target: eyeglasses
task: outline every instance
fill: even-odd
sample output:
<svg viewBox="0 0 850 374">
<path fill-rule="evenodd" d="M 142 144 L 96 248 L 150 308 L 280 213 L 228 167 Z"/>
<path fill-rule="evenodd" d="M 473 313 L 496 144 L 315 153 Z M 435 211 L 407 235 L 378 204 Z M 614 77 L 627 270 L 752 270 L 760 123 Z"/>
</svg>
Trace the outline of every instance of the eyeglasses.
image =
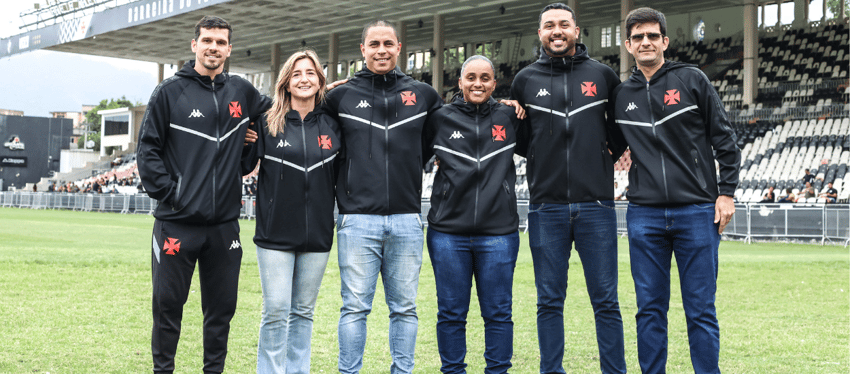
<svg viewBox="0 0 850 374">
<path fill-rule="evenodd" d="M 630 36 L 630 39 L 632 43 L 639 43 L 643 41 L 644 37 L 648 37 L 651 42 L 655 42 L 661 39 L 664 35 L 660 33 L 647 33 L 643 34 L 634 34 Z"/>
</svg>

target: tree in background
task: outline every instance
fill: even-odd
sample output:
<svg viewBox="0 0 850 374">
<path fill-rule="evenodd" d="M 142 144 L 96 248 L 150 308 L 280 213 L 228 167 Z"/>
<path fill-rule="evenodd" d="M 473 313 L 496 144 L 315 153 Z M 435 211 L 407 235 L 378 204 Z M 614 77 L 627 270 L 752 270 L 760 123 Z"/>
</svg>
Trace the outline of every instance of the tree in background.
<svg viewBox="0 0 850 374">
<path fill-rule="evenodd" d="M 87 113 L 85 117 L 86 121 L 83 125 L 86 130 L 96 131 L 96 133 L 89 134 L 88 137 L 80 137 L 77 142 L 78 148 L 82 149 L 85 148 L 85 144 L 86 138 L 95 142 L 93 149 L 99 149 L 101 136 L 100 132 L 101 116 L 98 111 L 136 106 L 143 105 L 140 103 L 132 103 L 123 96 L 119 99 L 102 99 L 98 105 Z"/>
<path fill-rule="evenodd" d="M 834 16 L 838 17 L 839 12 L 840 0 L 826 0 L 828 9 Z M 850 0 L 843 0 L 845 3 L 845 12 L 844 17 L 850 17 Z"/>
</svg>

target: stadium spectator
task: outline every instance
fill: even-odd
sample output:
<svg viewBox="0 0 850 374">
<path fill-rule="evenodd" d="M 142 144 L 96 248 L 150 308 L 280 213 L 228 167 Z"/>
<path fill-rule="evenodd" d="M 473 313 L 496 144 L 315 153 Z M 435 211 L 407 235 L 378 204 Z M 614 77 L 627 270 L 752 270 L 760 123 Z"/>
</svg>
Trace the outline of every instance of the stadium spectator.
<svg viewBox="0 0 850 374">
<path fill-rule="evenodd" d="M 48 185 L 48 192 L 55 192 L 56 190 L 56 182 L 54 181 Z"/>
<path fill-rule="evenodd" d="M 758 203 L 774 203 L 775 201 L 774 186 L 770 186 L 767 191 L 763 197 L 763 199 Z"/>
<path fill-rule="evenodd" d="M 811 183 L 810 182 L 806 182 L 805 187 L 800 193 L 801 193 L 800 202 L 804 202 L 805 200 L 806 199 L 816 197 L 816 194 L 814 189 Z"/>
<path fill-rule="evenodd" d="M 833 189 L 833 184 L 834 183 L 830 182 L 827 185 L 827 189 L 822 193 L 818 196 L 825 198 L 827 203 L 836 203 L 838 191 L 834 188 Z"/>
<path fill-rule="evenodd" d="M 154 373 L 175 371 L 174 359 L 180 335 L 183 308 L 188 296 L 194 267 L 198 263 L 203 314 L 204 372 L 220 373 L 224 370 L 230 322 L 235 312 L 242 251 L 239 238 L 240 192 L 240 161 L 247 123 L 269 108 L 271 100 L 263 97 L 248 81 L 224 71 L 224 63 L 231 51 L 231 26 L 224 19 L 206 15 L 196 25 L 191 47 L 196 59 L 188 62 L 176 74 L 156 87 L 149 102 L 140 131 L 137 154 L 138 170 L 149 196 L 159 201 L 154 214 L 152 253 L 152 355 Z"/>
<path fill-rule="evenodd" d="M 339 323 L 339 370 L 342 374 L 360 372 L 366 339 L 366 317 L 371 311 L 378 274 L 382 275 L 390 319 L 389 334 L 392 359 L 391 371 L 395 373 L 410 373 L 413 369 L 418 319 L 416 313 L 416 298 L 422 258 L 423 239 L 420 214 L 421 204 L 422 140 L 421 135 L 427 115 L 438 109 L 442 103 L 440 96 L 431 86 L 414 80 L 396 68 L 401 45 L 395 27 L 388 21 L 378 20 L 368 23 L 363 29 L 360 47 L 366 66 L 351 79 L 328 93 L 325 109 L 341 126 L 346 145 L 338 178 L 337 203 L 339 208 L 337 242 L 343 303 Z"/>
<path fill-rule="evenodd" d="M 440 164 L 434 183 L 428 220 L 427 242 L 435 279 L 438 305 L 437 341 L 443 373 L 465 373 L 466 341 L 466 317 L 469 310 L 473 277 L 476 283 L 478 299 L 484 324 L 486 373 L 506 373 L 510 367 L 513 350 L 512 281 L 519 248 L 518 219 L 515 190 L 516 173 L 512 155 L 517 143 L 516 131 L 520 124 L 514 109 L 496 102 L 491 96 L 496 86 L 495 69 L 491 61 L 484 56 L 474 55 L 464 62 L 458 82 L 461 91 L 452 101 L 432 114 L 425 125 L 427 149 L 434 152 Z"/>
<path fill-rule="evenodd" d="M 333 241 L 333 225 L 335 172 L 332 161 L 342 147 L 338 123 L 321 111 L 320 105 L 324 97 L 325 77 L 317 55 L 311 50 L 294 53 L 282 66 L 275 88 L 275 97 L 273 107 L 256 123 L 263 136 L 258 139 L 257 133 L 249 129 L 245 141 L 253 144 L 243 158 L 243 174 L 250 173 L 260 161 L 255 242 L 263 292 L 263 310 L 259 336 L 257 373 L 309 373 L 314 308 Z M 253 189 L 254 177 L 249 177 L 248 185 Z"/>
<path fill-rule="evenodd" d="M 634 187 L 627 212 L 631 271 L 635 286 L 638 311 L 636 315 L 638 359 L 643 373 L 662 373 L 666 371 L 667 351 L 667 312 L 669 308 L 671 258 L 675 254 L 687 327 L 693 370 L 698 373 L 719 373 L 719 327 L 715 307 L 720 236 L 734 214 L 733 196 L 738 182 L 741 154 L 736 145 L 737 139 L 716 90 L 702 71 L 694 65 L 665 60 L 664 53 L 669 44 L 664 14 L 646 7 L 632 10 L 626 18 L 626 47 L 635 59 L 637 70 L 615 90 L 615 119 L 622 129 L 635 161 L 629 174 L 630 186 Z M 720 167 L 715 171 L 715 159 Z"/>
<path fill-rule="evenodd" d="M 813 183 L 816 179 L 818 180 L 822 180 L 822 178 L 816 178 L 816 176 L 815 175 L 810 173 L 810 169 L 805 169 L 804 172 L 805 173 L 803 179 L 804 182 L 809 183 Z"/>
<path fill-rule="evenodd" d="M 788 187 L 785 192 L 786 192 L 785 196 L 781 197 L 777 202 L 778 203 L 794 203 L 796 200 L 795 194 L 793 192 L 792 188 Z"/>
<path fill-rule="evenodd" d="M 630 187 L 626 186 L 621 194 L 615 197 L 615 200 L 623 201 L 627 201 L 628 200 L 628 196 L 629 188 Z"/>
<path fill-rule="evenodd" d="M 577 42 L 580 36 L 574 10 L 562 3 L 553 3 L 543 8 L 538 18 L 538 35 L 542 45 L 539 59 L 519 72 L 511 85 L 511 96 L 529 109 L 528 176 L 531 196 L 528 215 L 529 241 L 533 262 L 538 301 L 537 324 L 541 373 L 562 373 L 565 341 L 563 313 L 568 283 L 568 266 L 573 243 L 583 266 L 587 289 L 594 314 L 601 371 L 606 372 L 626 372 L 623 328 L 617 293 L 618 273 L 616 215 L 614 209 L 614 165 L 624 150 L 622 136 L 614 124 L 611 93 L 620 82 L 616 73 L 609 67 L 588 57 L 586 45 Z"/>
</svg>

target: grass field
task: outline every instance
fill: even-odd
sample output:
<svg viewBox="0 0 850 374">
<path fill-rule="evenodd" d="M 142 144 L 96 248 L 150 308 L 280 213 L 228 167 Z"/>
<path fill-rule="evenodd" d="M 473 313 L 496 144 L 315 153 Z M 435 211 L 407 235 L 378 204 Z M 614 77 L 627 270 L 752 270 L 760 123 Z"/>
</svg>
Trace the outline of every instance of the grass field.
<svg viewBox="0 0 850 374">
<path fill-rule="evenodd" d="M 138 373 L 151 371 L 150 337 L 151 320 L 150 241 L 153 218 L 149 216 L 14 209 L 0 210 L 0 373 Z M 723 241 L 720 251 L 720 271 L 717 301 L 721 333 L 721 369 L 727 373 L 850 373 L 850 255 L 845 247 L 786 244 L 747 244 Z M 252 237 L 254 222 L 242 222 L 243 257 L 238 308 L 232 324 L 226 370 L 231 373 L 254 372 L 262 297 Z M 577 255 L 570 260 L 570 286 L 565 314 L 566 348 L 564 363 L 567 373 L 599 372 L 593 317 Z M 535 321 L 536 303 L 532 265 L 526 235 L 522 235 L 514 285 L 514 373 L 537 373 L 538 355 Z M 340 307 L 339 274 L 334 249 L 325 275 L 315 314 L 312 373 L 336 373 L 338 312 Z M 436 301 L 432 268 L 425 254 L 418 297 L 419 329 L 416 354 L 416 373 L 439 373 L 439 358 L 435 339 Z M 184 313 L 183 330 L 177 356 L 177 373 L 198 373 L 202 366 L 200 294 L 196 275 Z M 386 373 L 391 364 L 387 344 L 387 311 L 380 285 L 370 322 L 363 373 Z M 627 361 L 630 372 L 640 372 L 637 362 L 634 290 L 629 270 L 627 241 L 619 241 L 620 302 L 624 323 Z M 675 265 L 669 323 L 669 373 L 692 372 Z M 470 373 L 483 371 L 483 326 L 476 301 L 472 302 L 468 327 Z"/>
</svg>

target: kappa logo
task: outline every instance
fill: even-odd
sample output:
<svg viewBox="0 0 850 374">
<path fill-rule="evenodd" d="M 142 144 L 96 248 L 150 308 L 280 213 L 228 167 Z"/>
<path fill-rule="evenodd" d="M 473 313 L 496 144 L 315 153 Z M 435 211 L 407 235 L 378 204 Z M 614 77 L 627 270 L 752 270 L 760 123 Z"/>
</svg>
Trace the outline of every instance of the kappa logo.
<svg viewBox="0 0 850 374">
<path fill-rule="evenodd" d="M 331 137 L 330 139 L 328 135 L 319 135 L 318 138 L 318 143 L 320 148 L 328 150 L 332 149 L 332 142 Z"/>
<path fill-rule="evenodd" d="M 449 139 L 455 139 L 464 138 L 460 132 L 458 131 L 454 131 L 452 135 L 451 135 Z"/>
<path fill-rule="evenodd" d="M 192 109 L 194 110 L 190 113 L 189 118 L 193 118 L 204 117 L 204 115 L 197 109 Z"/>
<path fill-rule="evenodd" d="M 242 114 L 242 109 L 240 104 L 238 101 L 234 101 L 229 103 L 229 111 L 232 118 L 240 118 Z"/>
<path fill-rule="evenodd" d="M 540 89 L 536 96 L 537 97 L 546 96 L 550 96 L 550 94 L 545 88 L 541 88 L 543 89 Z"/>
<path fill-rule="evenodd" d="M 672 90 L 667 90 L 664 99 L 665 104 L 669 106 L 671 105 L 678 104 L 680 101 L 680 94 L 678 90 L 674 89 Z"/>
<path fill-rule="evenodd" d="M 230 250 L 237 249 L 241 248 L 241 245 L 239 241 L 234 239 L 229 249 Z"/>
<path fill-rule="evenodd" d="M 291 146 L 292 145 L 288 143 L 288 141 L 281 139 L 283 140 L 280 140 L 276 147 L 276 148 L 287 147 Z"/>
<path fill-rule="evenodd" d="M 400 93 L 402 102 L 403 102 L 405 106 L 411 106 L 416 104 L 416 98 L 415 94 L 411 91 L 404 91 Z"/>
<path fill-rule="evenodd" d="M 361 100 L 360 103 L 354 108 L 367 108 L 372 106 L 365 100 Z"/>
<path fill-rule="evenodd" d="M 583 95 L 590 97 L 595 97 L 597 93 L 597 88 L 594 82 L 583 82 L 581 85 L 581 90 Z"/>
<path fill-rule="evenodd" d="M 495 141 L 505 141 L 505 137 L 506 137 L 504 126 L 497 125 L 493 125 L 492 132 L 492 139 Z"/>
<path fill-rule="evenodd" d="M 180 249 L 181 241 L 178 239 L 168 237 L 164 243 L 163 250 L 169 255 L 176 255 Z"/>
<path fill-rule="evenodd" d="M 630 102 L 628 106 L 625 111 L 629 111 L 639 108 L 633 103 L 635 102 Z"/>
</svg>

